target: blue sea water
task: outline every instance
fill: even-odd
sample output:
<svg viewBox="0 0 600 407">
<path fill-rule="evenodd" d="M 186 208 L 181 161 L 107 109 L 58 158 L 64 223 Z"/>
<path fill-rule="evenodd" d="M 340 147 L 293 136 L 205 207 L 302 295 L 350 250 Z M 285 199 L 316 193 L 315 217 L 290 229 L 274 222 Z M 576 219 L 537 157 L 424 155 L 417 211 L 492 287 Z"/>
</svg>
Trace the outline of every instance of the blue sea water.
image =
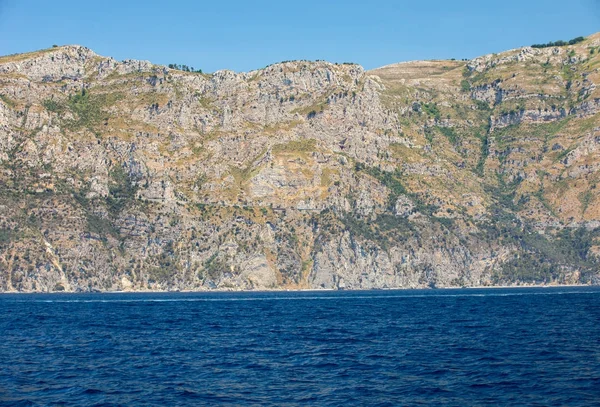
<svg viewBox="0 0 600 407">
<path fill-rule="evenodd" d="M 78 405 L 176 406 L 192 405 L 381 406 L 416 405 L 558 405 L 579 406 L 600 405 L 600 287 L 566 288 L 401 291 L 129 294 L 86 294 L 0 295 L 0 406 L 73 406 Z"/>
</svg>

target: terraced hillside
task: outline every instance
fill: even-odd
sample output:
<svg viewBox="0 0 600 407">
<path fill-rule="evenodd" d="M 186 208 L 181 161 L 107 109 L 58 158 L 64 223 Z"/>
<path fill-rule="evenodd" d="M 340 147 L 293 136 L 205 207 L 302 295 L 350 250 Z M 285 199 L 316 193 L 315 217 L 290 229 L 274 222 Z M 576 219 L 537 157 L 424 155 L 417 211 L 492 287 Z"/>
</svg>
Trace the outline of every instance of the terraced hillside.
<svg viewBox="0 0 600 407">
<path fill-rule="evenodd" d="M 220 71 L 210 75 L 167 68 L 144 61 L 116 61 L 79 46 L 57 47 L 32 53 L 0 57 L 0 291 L 178 290 L 302 288 L 382 288 L 577 283 L 600 283 L 600 195 L 598 191 L 600 156 L 600 33 L 572 45 L 519 49 L 466 61 L 424 61 L 396 64 L 366 72 L 358 65 L 300 61 L 281 63 L 247 73 Z"/>
</svg>

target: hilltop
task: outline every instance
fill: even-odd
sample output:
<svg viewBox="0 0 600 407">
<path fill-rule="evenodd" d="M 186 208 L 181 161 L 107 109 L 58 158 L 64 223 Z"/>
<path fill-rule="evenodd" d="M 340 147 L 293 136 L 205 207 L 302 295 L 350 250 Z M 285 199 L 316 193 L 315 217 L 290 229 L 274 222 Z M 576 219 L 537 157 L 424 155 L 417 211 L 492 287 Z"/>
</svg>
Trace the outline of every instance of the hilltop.
<svg viewBox="0 0 600 407">
<path fill-rule="evenodd" d="M 366 72 L 360 65 L 302 61 L 280 63 L 246 73 L 223 70 L 211 74 L 176 69 L 136 60 L 117 61 L 80 46 L 55 47 L 37 52 L 0 57 L 0 291 L 180 290 L 304 288 L 402 288 L 535 284 L 599 284 L 600 204 L 598 189 L 600 158 L 600 33 L 570 45 L 527 47 L 464 61 L 423 61 L 394 64 Z"/>
</svg>

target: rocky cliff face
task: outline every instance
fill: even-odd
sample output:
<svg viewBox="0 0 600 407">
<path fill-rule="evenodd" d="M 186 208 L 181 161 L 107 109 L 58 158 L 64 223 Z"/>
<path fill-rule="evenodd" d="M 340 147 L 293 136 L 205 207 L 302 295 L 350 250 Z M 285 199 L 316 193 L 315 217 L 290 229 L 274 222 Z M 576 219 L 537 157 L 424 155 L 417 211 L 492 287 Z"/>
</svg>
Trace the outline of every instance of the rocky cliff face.
<svg viewBox="0 0 600 407">
<path fill-rule="evenodd" d="M 600 79 L 600 34 L 573 46 L 538 49 L 527 48 L 465 61 L 432 61 L 397 64 L 366 72 L 359 65 L 298 61 L 277 64 L 249 73 L 220 71 L 210 75 L 178 71 L 143 61 L 114 61 L 77 45 L 0 58 L 0 291 L 185 290 L 231 289 L 440 287 L 517 284 L 599 283 L 600 201 L 596 187 L 600 174 L 600 92 L 595 88 Z"/>
</svg>

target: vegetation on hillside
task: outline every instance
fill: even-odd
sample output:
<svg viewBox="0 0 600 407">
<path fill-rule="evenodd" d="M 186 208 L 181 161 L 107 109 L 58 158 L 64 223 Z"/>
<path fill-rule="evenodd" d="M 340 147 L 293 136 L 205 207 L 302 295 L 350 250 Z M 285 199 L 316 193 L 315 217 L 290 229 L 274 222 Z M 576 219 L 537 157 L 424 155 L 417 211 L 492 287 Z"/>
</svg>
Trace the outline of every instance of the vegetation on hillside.
<svg viewBox="0 0 600 407">
<path fill-rule="evenodd" d="M 193 67 L 188 66 L 184 64 L 185 65 L 177 64 L 170 64 L 169 63 L 168 68 L 176 70 L 184 71 L 185 72 L 202 73 L 202 70 L 200 69 L 196 69 Z"/>
<path fill-rule="evenodd" d="M 580 36 L 575 38 L 568 41 L 559 40 L 554 42 L 550 42 L 543 44 L 534 44 L 530 47 L 537 48 L 559 47 L 561 46 L 574 45 L 583 42 L 585 39 L 585 37 Z"/>
</svg>

